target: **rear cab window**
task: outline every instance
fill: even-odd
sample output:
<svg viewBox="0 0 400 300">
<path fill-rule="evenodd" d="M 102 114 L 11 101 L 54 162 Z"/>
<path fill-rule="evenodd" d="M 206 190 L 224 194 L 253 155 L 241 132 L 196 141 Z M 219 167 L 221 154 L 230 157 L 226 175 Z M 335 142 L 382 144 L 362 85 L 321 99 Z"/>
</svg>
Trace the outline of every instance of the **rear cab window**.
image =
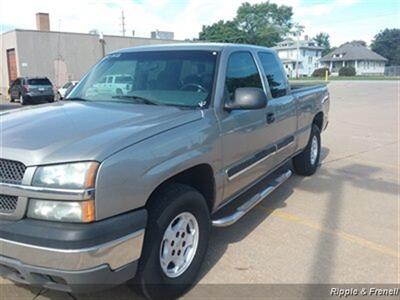
<svg viewBox="0 0 400 300">
<path fill-rule="evenodd" d="M 258 52 L 258 56 L 260 60 L 271 92 L 271 96 L 274 98 L 282 97 L 286 95 L 288 91 L 288 83 L 285 74 L 284 70 L 282 70 L 280 63 L 276 57 L 273 53 L 263 52 Z"/>
<path fill-rule="evenodd" d="M 261 78 L 254 60 L 252 54 L 246 51 L 239 52 L 235 52 L 230 55 L 228 62 L 226 74 L 225 89 L 226 94 L 227 92 L 227 100 L 233 100 L 234 94 L 237 88 L 253 87 L 263 89 Z"/>
</svg>

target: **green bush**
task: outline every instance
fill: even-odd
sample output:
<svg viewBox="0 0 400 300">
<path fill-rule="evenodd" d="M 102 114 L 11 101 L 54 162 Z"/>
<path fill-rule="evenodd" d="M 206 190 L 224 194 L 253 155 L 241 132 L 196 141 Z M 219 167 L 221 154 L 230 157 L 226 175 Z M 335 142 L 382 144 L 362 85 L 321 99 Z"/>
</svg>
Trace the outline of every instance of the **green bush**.
<svg viewBox="0 0 400 300">
<path fill-rule="evenodd" d="M 339 69 L 339 76 L 355 76 L 356 74 L 355 68 L 351 67 L 343 67 Z"/>
<path fill-rule="evenodd" d="M 312 74 L 312 77 L 325 77 L 326 71 L 328 71 L 328 75 L 330 75 L 330 73 L 329 68 L 323 67 L 324 68 L 319 68 L 314 70 Z"/>
</svg>

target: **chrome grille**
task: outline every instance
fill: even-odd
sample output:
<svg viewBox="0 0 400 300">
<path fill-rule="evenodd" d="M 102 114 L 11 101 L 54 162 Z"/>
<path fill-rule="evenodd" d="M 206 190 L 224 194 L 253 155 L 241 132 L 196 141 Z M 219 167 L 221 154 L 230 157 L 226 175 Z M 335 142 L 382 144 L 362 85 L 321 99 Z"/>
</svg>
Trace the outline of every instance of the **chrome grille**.
<svg viewBox="0 0 400 300">
<path fill-rule="evenodd" d="M 0 213 L 5 213 L 9 214 L 13 213 L 16 209 L 18 200 L 18 196 L 2 195 L 0 193 Z"/>
<path fill-rule="evenodd" d="M 2 183 L 21 184 L 26 168 L 24 164 L 20 162 L 10 160 L 0 159 L 0 182 Z"/>
</svg>

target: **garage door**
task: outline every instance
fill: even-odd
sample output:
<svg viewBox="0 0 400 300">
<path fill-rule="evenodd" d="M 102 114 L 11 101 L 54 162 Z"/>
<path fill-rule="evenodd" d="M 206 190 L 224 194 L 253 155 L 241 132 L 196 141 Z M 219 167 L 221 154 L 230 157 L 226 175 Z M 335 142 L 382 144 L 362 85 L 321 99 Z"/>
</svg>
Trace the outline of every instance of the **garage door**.
<svg viewBox="0 0 400 300">
<path fill-rule="evenodd" d="M 8 73 L 9 81 L 10 83 L 16 79 L 17 77 L 17 73 L 16 58 L 15 49 L 8 49 L 7 52 L 7 57 Z"/>
</svg>

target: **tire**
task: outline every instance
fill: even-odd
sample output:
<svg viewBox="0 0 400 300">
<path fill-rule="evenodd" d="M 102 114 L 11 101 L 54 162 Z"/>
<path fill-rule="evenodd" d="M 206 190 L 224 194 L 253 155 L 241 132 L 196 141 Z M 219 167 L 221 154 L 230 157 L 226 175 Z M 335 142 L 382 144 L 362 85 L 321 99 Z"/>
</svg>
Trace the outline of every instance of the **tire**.
<svg viewBox="0 0 400 300">
<path fill-rule="evenodd" d="M 27 104 L 25 98 L 21 93 L 19 99 L 21 105 L 26 105 Z"/>
<path fill-rule="evenodd" d="M 309 176 L 313 175 L 316 171 L 319 163 L 321 147 L 321 142 L 320 131 L 319 127 L 314 124 L 313 123 L 312 127 L 309 141 L 305 149 L 299 154 L 293 158 L 293 164 L 294 170 L 296 174 L 305 176 Z"/>
<path fill-rule="evenodd" d="M 173 184 L 157 192 L 152 198 L 148 208 L 149 216 L 142 253 L 142 257 L 139 263 L 137 275 L 133 281 L 135 289 L 142 293 L 146 298 L 153 299 L 174 299 L 185 293 L 194 283 L 198 274 L 208 247 L 209 234 L 211 225 L 209 210 L 204 197 L 196 190 L 188 186 L 180 184 Z M 162 256 L 168 252 L 175 256 L 175 259 L 186 256 L 188 263 L 183 265 L 179 272 L 174 272 L 173 268 L 180 265 L 169 263 L 164 264 L 164 270 L 161 265 L 163 261 L 168 263 L 168 259 L 163 260 Z M 194 222 L 190 223 L 192 230 L 190 232 L 187 226 L 183 226 L 184 230 L 171 231 L 172 228 L 177 229 L 184 219 L 193 217 L 197 223 L 197 231 L 194 230 L 195 226 Z M 192 246 L 192 251 L 188 251 L 189 238 L 193 238 Z M 195 245 L 195 232 L 198 232 L 197 247 Z M 167 232 L 171 234 L 171 240 L 166 238 Z M 183 242 L 188 241 L 186 245 Z M 193 232 L 193 235 L 188 233 Z"/>
</svg>

